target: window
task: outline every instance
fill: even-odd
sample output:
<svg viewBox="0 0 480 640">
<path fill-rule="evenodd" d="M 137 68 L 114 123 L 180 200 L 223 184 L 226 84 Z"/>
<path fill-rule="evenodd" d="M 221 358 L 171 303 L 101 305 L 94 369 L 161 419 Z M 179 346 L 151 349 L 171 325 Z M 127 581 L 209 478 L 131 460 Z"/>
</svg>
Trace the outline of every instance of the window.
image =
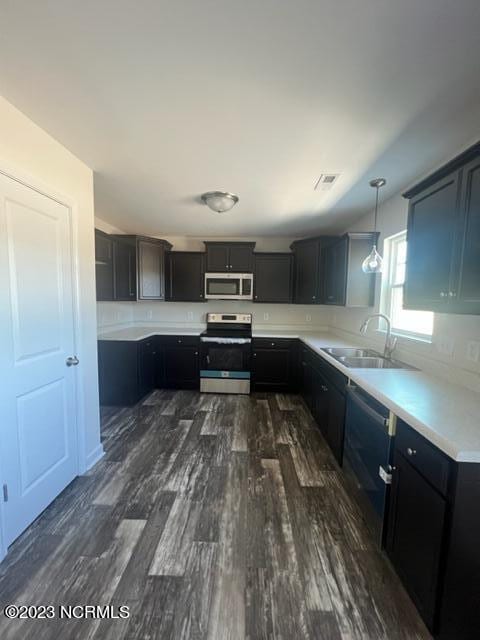
<svg viewBox="0 0 480 640">
<path fill-rule="evenodd" d="M 432 312 L 424 311 L 404 310 L 403 305 L 403 288 L 405 276 L 407 249 L 407 233 L 405 231 L 384 240 L 384 273 L 382 281 L 381 310 L 392 319 L 392 331 L 398 334 L 427 340 L 432 336 L 434 315 Z"/>
</svg>

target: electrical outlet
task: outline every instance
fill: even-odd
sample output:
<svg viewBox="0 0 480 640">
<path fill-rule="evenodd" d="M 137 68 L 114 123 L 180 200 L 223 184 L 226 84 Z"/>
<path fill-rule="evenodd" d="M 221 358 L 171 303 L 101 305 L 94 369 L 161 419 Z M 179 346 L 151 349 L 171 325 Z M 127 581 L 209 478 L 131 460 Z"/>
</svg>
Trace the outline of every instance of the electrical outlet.
<svg viewBox="0 0 480 640">
<path fill-rule="evenodd" d="M 311 316 L 310 314 L 306 314 L 306 322 L 311 322 Z"/>
<path fill-rule="evenodd" d="M 445 355 L 449 356 L 453 355 L 455 343 L 454 339 L 446 336 L 439 338 L 436 345 L 438 352 Z"/>
<path fill-rule="evenodd" d="M 467 344 L 467 360 L 474 362 L 480 362 L 480 341 L 469 341 Z"/>
<path fill-rule="evenodd" d="M 153 311 L 151 310 L 147 310 L 147 319 L 149 319 L 149 320 L 153 318 Z"/>
<path fill-rule="evenodd" d="M 192 321 L 193 321 L 193 313 L 192 311 L 188 311 L 187 314 L 187 320 Z"/>
<path fill-rule="evenodd" d="M 269 313 L 265 313 L 264 312 L 263 317 L 265 321 L 269 320 Z"/>
</svg>

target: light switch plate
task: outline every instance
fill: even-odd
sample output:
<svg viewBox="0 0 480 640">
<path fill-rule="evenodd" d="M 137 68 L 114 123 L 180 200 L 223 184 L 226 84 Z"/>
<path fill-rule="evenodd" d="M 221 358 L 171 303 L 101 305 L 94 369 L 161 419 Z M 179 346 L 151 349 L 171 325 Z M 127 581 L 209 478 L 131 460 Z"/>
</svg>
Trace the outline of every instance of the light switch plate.
<svg viewBox="0 0 480 640">
<path fill-rule="evenodd" d="M 306 322 L 311 322 L 311 316 L 310 314 L 306 314 Z"/>
<path fill-rule="evenodd" d="M 467 344 L 467 360 L 478 363 L 480 360 L 480 341 L 469 341 Z"/>
</svg>

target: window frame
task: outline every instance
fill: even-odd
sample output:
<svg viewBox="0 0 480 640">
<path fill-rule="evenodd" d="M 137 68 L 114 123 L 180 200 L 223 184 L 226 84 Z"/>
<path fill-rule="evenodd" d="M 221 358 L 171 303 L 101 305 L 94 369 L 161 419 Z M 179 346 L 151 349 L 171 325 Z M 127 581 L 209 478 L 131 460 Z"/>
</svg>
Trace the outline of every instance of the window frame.
<svg viewBox="0 0 480 640">
<path fill-rule="evenodd" d="M 407 243 L 407 229 L 387 237 L 384 241 L 384 267 L 382 275 L 380 302 L 380 311 L 392 319 L 392 334 L 401 338 L 405 338 L 426 343 L 432 343 L 433 339 L 433 328 L 434 316 L 433 312 L 425 311 L 421 313 L 432 313 L 432 333 L 430 334 L 416 332 L 396 327 L 393 324 L 394 320 L 392 311 L 393 301 L 393 291 L 404 287 L 404 283 L 398 284 L 394 283 L 394 279 L 396 270 L 399 243 L 405 240 Z M 385 329 L 383 329 L 381 323 L 379 323 L 378 331 L 385 333 Z M 408 255 L 408 243 L 407 245 L 407 257 Z"/>
</svg>

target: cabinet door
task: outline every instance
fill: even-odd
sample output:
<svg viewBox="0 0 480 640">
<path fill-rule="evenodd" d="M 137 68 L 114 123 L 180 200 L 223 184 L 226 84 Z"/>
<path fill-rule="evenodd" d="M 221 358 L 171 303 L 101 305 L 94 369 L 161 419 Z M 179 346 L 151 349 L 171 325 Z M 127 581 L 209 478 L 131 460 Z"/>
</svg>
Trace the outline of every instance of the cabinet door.
<svg viewBox="0 0 480 640">
<path fill-rule="evenodd" d="M 452 311 L 464 313 L 480 314 L 480 157 L 466 165 L 462 172 L 462 192 L 460 212 L 461 218 L 461 231 L 459 235 L 457 269 L 457 282 L 453 288 Z"/>
<path fill-rule="evenodd" d="M 408 247 L 404 304 L 406 308 L 445 311 L 448 305 L 451 288 L 451 278 L 454 241 L 456 231 L 459 188 L 459 173 L 455 172 L 416 196 L 410 201 L 408 223 Z"/>
<path fill-rule="evenodd" d="M 325 435 L 327 441 L 335 457 L 340 464 L 342 463 L 343 455 L 344 430 L 345 426 L 345 412 L 346 404 L 345 397 L 333 384 L 328 384 L 328 410 L 327 427 Z"/>
<path fill-rule="evenodd" d="M 318 284 L 319 252 L 319 243 L 316 241 L 298 245 L 295 250 L 295 287 L 294 302 L 302 304 L 313 304 L 317 302 Z"/>
<path fill-rule="evenodd" d="M 136 248 L 134 244 L 115 239 L 115 266 L 114 270 L 115 274 L 115 299 L 120 301 L 123 300 L 136 300 Z"/>
<path fill-rule="evenodd" d="M 292 274 L 293 258 L 291 254 L 255 254 L 254 281 L 254 299 L 257 302 L 274 303 L 290 303 L 292 300 Z"/>
<path fill-rule="evenodd" d="M 138 240 L 138 299 L 148 299 L 163 300 L 165 297 L 165 292 L 164 247 L 160 244 L 155 243 L 143 240 Z"/>
<path fill-rule="evenodd" d="M 199 366 L 198 347 L 194 346 L 165 346 L 164 355 L 165 385 L 170 388 L 176 388 L 193 389 L 199 387 Z"/>
<path fill-rule="evenodd" d="M 445 524 L 446 502 L 397 450 L 394 457 L 394 470 L 391 494 L 390 513 L 387 540 L 387 551 L 406 588 L 428 626 L 432 629 L 434 624 L 438 594 L 439 571 Z"/>
<path fill-rule="evenodd" d="M 311 366 L 308 351 L 301 347 L 300 358 L 300 369 L 299 373 L 300 381 L 300 390 L 303 398 L 308 408 L 312 411 L 313 401 L 313 370 Z"/>
<path fill-rule="evenodd" d="M 292 380 L 292 354 L 290 348 L 255 348 L 253 355 L 253 381 L 256 389 L 286 391 L 290 388 Z"/>
<path fill-rule="evenodd" d="M 208 244 L 206 249 L 207 267 L 207 272 L 225 272 L 229 271 L 229 249 L 228 244 Z"/>
<path fill-rule="evenodd" d="M 113 250 L 113 239 L 99 230 L 95 230 L 95 260 L 96 282 L 96 295 L 98 301 L 112 301 L 114 298 L 114 273 Z"/>
<path fill-rule="evenodd" d="M 314 367 L 312 377 L 312 391 L 313 395 L 312 406 L 312 414 L 325 438 L 327 438 L 329 405 L 328 383 L 321 373 Z"/>
<path fill-rule="evenodd" d="M 204 254 L 199 252 L 173 252 L 168 255 L 169 265 L 169 300 L 176 301 L 186 301 L 199 302 L 204 301 Z"/>
<path fill-rule="evenodd" d="M 253 248 L 250 246 L 239 246 L 232 244 L 229 248 L 229 259 L 228 257 L 229 271 L 234 272 L 249 273 L 253 271 Z"/>
<path fill-rule="evenodd" d="M 142 397 L 154 389 L 156 385 L 156 359 L 155 338 L 144 340 L 138 344 L 139 353 L 138 364 L 138 375 L 139 397 Z"/>
<path fill-rule="evenodd" d="M 324 288 L 324 303 L 334 305 L 346 305 L 346 292 L 348 241 L 348 237 L 343 237 L 341 240 L 325 248 L 323 252 Z"/>
</svg>

